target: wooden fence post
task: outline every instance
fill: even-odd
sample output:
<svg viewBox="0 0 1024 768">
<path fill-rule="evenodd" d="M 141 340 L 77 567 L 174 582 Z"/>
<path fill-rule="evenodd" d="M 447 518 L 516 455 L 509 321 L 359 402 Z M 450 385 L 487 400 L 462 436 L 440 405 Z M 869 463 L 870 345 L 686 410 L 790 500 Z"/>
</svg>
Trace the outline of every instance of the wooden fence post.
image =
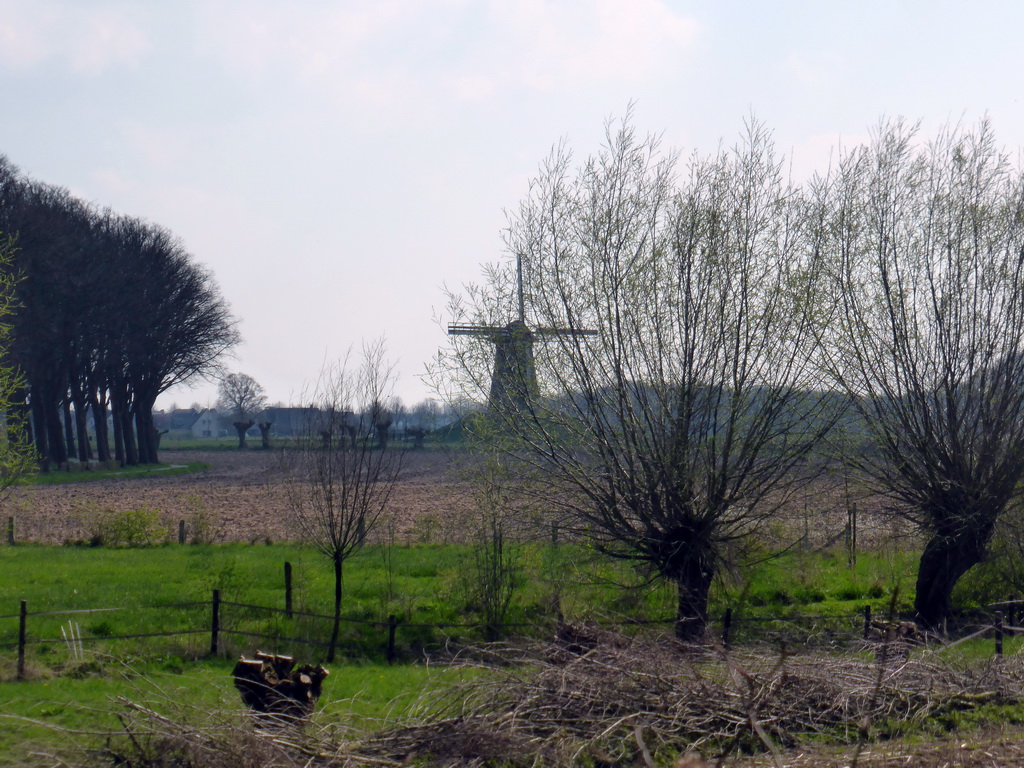
<svg viewBox="0 0 1024 768">
<path fill-rule="evenodd" d="M 872 614 L 870 605 L 866 605 L 864 608 L 864 626 L 863 633 L 864 639 L 868 639 L 870 634 L 871 624 L 871 616 Z"/>
<path fill-rule="evenodd" d="M 393 663 L 396 657 L 396 651 L 395 646 L 396 636 L 397 620 L 395 614 L 390 614 L 388 621 L 388 642 L 386 656 L 388 663 Z"/>
<path fill-rule="evenodd" d="M 15 545 L 15 520 L 14 516 L 9 516 L 7 523 L 7 543 L 12 546 Z"/>
<path fill-rule="evenodd" d="M 26 635 L 27 613 L 27 600 L 22 599 L 20 602 L 19 619 L 18 653 L 17 666 L 17 679 L 22 680 L 25 675 L 25 657 Z"/>
<path fill-rule="evenodd" d="M 216 655 L 218 652 L 218 639 L 220 627 L 220 590 L 214 588 L 212 598 L 211 635 L 210 655 Z"/>
<path fill-rule="evenodd" d="M 995 623 L 994 627 L 995 631 L 995 652 L 996 656 L 1001 658 L 1003 655 L 1003 640 L 1004 636 L 1003 621 L 1003 616 L 1002 612 L 997 612 L 995 618 Z"/>
<path fill-rule="evenodd" d="M 848 520 L 847 524 L 848 540 L 848 566 L 851 568 L 855 567 L 857 562 L 857 505 L 854 503 L 848 507 Z"/>
<path fill-rule="evenodd" d="M 287 561 L 284 564 L 285 596 L 285 608 L 286 614 L 289 619 L 293 617 L 292 588 L 292 564 Z"/>
<path fill-rule="evenodd" d="M 732 620 L 732 607 L 726 609 L 723 619 L 722 640 L 723 646 L 728 647 L 729 643 L 729 638 Z"/>
<path fill-rule="evenodd" d="M 184 545 L 186 542 L 186 523 L 184 520 L 180 520 L 178 526 L 178 541 L 179 545 Z"/>
</svg>

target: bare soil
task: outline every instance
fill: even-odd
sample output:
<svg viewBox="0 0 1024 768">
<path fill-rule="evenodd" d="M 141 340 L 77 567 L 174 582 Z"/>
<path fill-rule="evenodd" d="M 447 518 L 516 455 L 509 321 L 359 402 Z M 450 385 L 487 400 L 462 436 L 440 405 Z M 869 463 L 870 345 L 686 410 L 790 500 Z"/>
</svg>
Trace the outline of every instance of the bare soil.
<svg viewBox="0 0 1024 768">
<path fill-rule="evenodd" d="M 97 528 L 97 521 L 104 513 L 145 509 L 157 512 L 167 527 L 169 538 L 177 537 L 178 521 L 185 520 L 189 530 L 202 526 L 215 541 L 298 541 L 301 537 L 293 522 L 284 475 L 277 452 L 256 450 L 164 451 L 160 457 L 167 464 L 209 463 L 209 470 L 181 475 L 142 477 L 20 487 L 3 502 L 2 517 L 15 516 L 17 541 L 56 544 L 89 540 Z M 465 519 L 473 504 L 473 490 L 458 479 L 461 453 L 431 450 L 409 452 L 389 504 L 393 527 L 376 531 L 375 536 L 394 536 L 394 541 L 447 543 L 461 540 L 466 532 Z M 812 547 L 825 547 L 843 540 L 849 506 L 858 506 L 858 543 L 864 547 L 906 544 L 907 527 L 884 512 L 884 503 L 873 497 L 852 497 L 839 482 L 824 477 L 798 497 L 790 499 L 763 534 L 785 545 L 804 535 Z"/>
<path fill-rule="evenodd" d="M 168 535 L 176 536 L 178 521 L 203 520 L 218 541 L 297 541 L 301 536 L 292 523 L 286 484 L 276 453 L 256 451 L 164 451 L 160 459 L 169 464 L 208 463 L 211 469 L 195 473 L 128 479 L 107 479 L 89 482 L 27 486 L 16 489 L 4 503 L 4 516 L 15 516 L 17 541 L 56 544 L 89 539 L 95 528 L 95 520 L 106 511 L 156 510 L 168 526 Z M 458 527 L 455 523 L 467 509 L 468 492 L 451 473 L 456 461 L 451 454 L 438 451 L 410 452 L 389 503 L 395 515 L 397 539 L 445 541 L 457 537 Z"/>
</svg>

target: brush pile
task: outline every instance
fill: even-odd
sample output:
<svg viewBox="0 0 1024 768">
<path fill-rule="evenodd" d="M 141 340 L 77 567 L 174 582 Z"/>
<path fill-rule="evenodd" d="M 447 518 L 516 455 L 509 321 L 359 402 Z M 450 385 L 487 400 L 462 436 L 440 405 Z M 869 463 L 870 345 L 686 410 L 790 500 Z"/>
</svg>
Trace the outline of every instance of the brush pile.
<svg viewBox="0 0 1024 768">
<path fill-rule="evenodd" d="M 883 723 L 887 728 L 948 716 L 954 722 L 959 713 L 985 705 L 1024 701 L 1024 664 L 1018 657 L 954 666 L 927 650 L 909 652 L 893 643 L 855 649 L 844 654 L 724 649 L 683 645 L 668 639 L 632 638 L 587 627 L 587 643 L 575 643 L 571 649 L 559 641 L 526 647 L 488 646 L 459 654 L 452 663 L 481 669 L 461 685 L 423 693 L 419 711 L 401 724 L 367 735 L 317 728 L 316 716 L 302 731 L 267 733 L 260 765 L 379 766 L 582 765 L 663 765 L 692 750 L 710 756 L 757 752 L 779 753 L 814 736 L 839 745 L 873 740 Z M 202 764 L 232 766 L 251 765 L 229 747 L 213 761 L 213 742 L 231 744 L 223 731 L 216 738 L 164 717 L 146 719 L 136 707 L 130 725 L 136 737 L 145 734 L 149 743 L 175 744 L 180 751 L 193 742 Z M 250 745 L 259 732 L 242 728 L 238 739 Z M 174 765 L 200 764 L 184 753 Z"/>
<path fill-rule="evenodd" d="M 382 733 L 349 750 L 369 756 L 402 759 L 434 754 L 448 764 L 520 757 L 525 766 L 538 759 L 553 764 L 597 763 L 630 765 L 695 749 L 715 754 L 771 750 L 793 746 L 812 734 L 846 744 L 871 735 L 872 724 L 917 722 L 989 704 L 1018 702 L 1024 695 L 1024 665 L 1016 658 L 957 669 L 926 653 L 911 657 L 898 645 L 875 647 L 876 659 L 866 654 L 827 655 L 747 650 L 730 652 L 660 640 L 635 640 L 593 629 L 588 635 L 600 638 L 582 653 L 570 653 L 561 644 L 529 649 L 490 649 L 465 662 L 488 669 L 478 681 L 448 693 L 445 717 L 423 725 Z"/>
</svg>

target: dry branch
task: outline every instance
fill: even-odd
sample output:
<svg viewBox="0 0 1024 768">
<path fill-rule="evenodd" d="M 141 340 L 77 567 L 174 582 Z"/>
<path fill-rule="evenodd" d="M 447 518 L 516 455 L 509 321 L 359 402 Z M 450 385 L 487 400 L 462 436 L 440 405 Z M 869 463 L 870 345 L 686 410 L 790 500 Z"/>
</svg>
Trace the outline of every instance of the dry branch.
<svg viewBox="0 0 1024 768">
<path fill-rule="evenodd" d="M 231 728 L 204 729 L 134 706 L 125 714 L 125 728 L 139 743 L 163 745 L 161 755 L 173 748 L 204 765 L 249 766 L 239 750 L 258 749 L 260 766 L 388 766 L 412 763 L 433 766 L 479 766 L 496 763 L 511 766 L 601 764 L 610 765 L 663 764 L 674 756 L 694 751 L 713 759 L 741 751 L 773 749 L 772 761 L 780 765 L 781 748 L 795 748 L 812 736 L 847 745 L 859 739 L 858 722 L 919 723 L 934 716 L 993 703 L 1017 703 L 1024 695 L 1024 663 L 1016 658 L 956 667 L 925 651 L 876 659 L 865 648 L 841 655 L 805 652 L 788 654 L 755 650 L 732 652 L 663 640 L 633 639 L 593 629 L 588 646 L 572 653 L 560 642 L 522 647 L 490 645 L 460 655 L 452 662 L 483 670 L 462 684 L 424 693 L 422 717 L 369 735 L 331 739 L 313 723 L 286 733 L 270 731 L 249 720 Z M 863 765 L 871 765 L 870 748 L 862 754 Z M 135 761 L 136 765 L 159 766 L 172 764 Z"/>
</svg>

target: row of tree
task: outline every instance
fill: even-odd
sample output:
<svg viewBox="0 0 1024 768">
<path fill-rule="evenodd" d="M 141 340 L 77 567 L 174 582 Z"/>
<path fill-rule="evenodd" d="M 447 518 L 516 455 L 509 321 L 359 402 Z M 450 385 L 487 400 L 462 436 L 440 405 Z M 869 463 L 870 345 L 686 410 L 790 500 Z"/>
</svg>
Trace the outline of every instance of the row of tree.
<svg viewBox="0 0 1024 768">
<path fill-rule="evenodd" d="M 93 457 L 86 417 L 91 410 L 95 427 L 95 459 L 110 460 L 108 421 L 112 425 L 115 460 L 125 464 L 157 462 L 157 435 L 151 415 L 160 393 L 195 376 L 213 372 L 221 355 L 238 341 L 236 323 L 209 272 L 195 262 L 177 237 L 161 226 L 84 203 L 62 188 L 28 179 L 0 155 L 0 232 L 14 241 L 14 259 L 9 267 L 18 278 L 9 361 L 24 377 L 24 392 L 17 398 L 29 411 L 29 434 L 45 466 L 75 457 L 85 462 Z"/>
<path fill-rule="evenodd" d="M 386 447 L 394 428 L 401 429 L 405 437 L 412 439 L 416 447 L 423 447 L 425 436 L 444 424 L 445 410 L 436 400 L 427 399 L 408 409 L 398 396 L 390 395 L 385 399 L 365 404 L 365 413 L 359 412 L 356 404 L 349 404 L 344 419 L 339 412 L 319 425 L 319 406 L 315 403 L 308 403 L 296 409 L 303 412 L 300 423 L 288 425 L 291 430 L 297 427 L 301 436 L 328 442 L 343 435 L 350 437 L 358 432 L 355 425 L 364 423 L 369 426 L 369 433 L 375 434 L 378 447 Z M 239 448 L 246 448 L 246 434 L 255 426 L 259 428 L 264 448 L 271 446 L 269 438 L 275 412 L 279 413 L 287 406 L 279 405 L 268 407 L 266 394 L 262 385 L 250 375 L 241 372 L 228 374 L 219 379 L 216 409 L 229 421 L 238 434 Z M 367 349 L 384 348 L 382 339 Z"/>
<path fill-rule="evenodd" d="M 868 144 L 837 154 L 831 170 L 799 188 L 788 181 L 769 132 L 753 123 L 737 148 L 681 163 L 652 137 L 639 138 L 627 120 L 609 129 L 605 148 L 576 167 L 564 145 L 553 152 L 510 220 L 505 243 L 521 267 L 494 266 L 483 283 L 451 299 L 455 323 L 496 330 L 527 308 L 519 345 L 524 388 L 517 407 L 496 408 L 477 424 L 477 436 L 518 468 L 519 484 L 610 554 L 639 561 L 678 586 L 678 634 L 684 638 L 703 631 L 710 585 L 786 502 L 827 470 L 844 469 L 926 533 L 916 589 L 916 610 L 922 623 L 935 627 L 951 614 L 953 585 L 984 557 L 998 522 L 1019 496 L 1024 468 L 1024 176 L 997 147 L 987 122 L 974 130 L 952 129 L 927 142 L 904 122 L 883 123 Z M 435 366 L 436 381 L 452 399 L 487 399 L 496 337 L 459 335 Z"/>
</svg>

